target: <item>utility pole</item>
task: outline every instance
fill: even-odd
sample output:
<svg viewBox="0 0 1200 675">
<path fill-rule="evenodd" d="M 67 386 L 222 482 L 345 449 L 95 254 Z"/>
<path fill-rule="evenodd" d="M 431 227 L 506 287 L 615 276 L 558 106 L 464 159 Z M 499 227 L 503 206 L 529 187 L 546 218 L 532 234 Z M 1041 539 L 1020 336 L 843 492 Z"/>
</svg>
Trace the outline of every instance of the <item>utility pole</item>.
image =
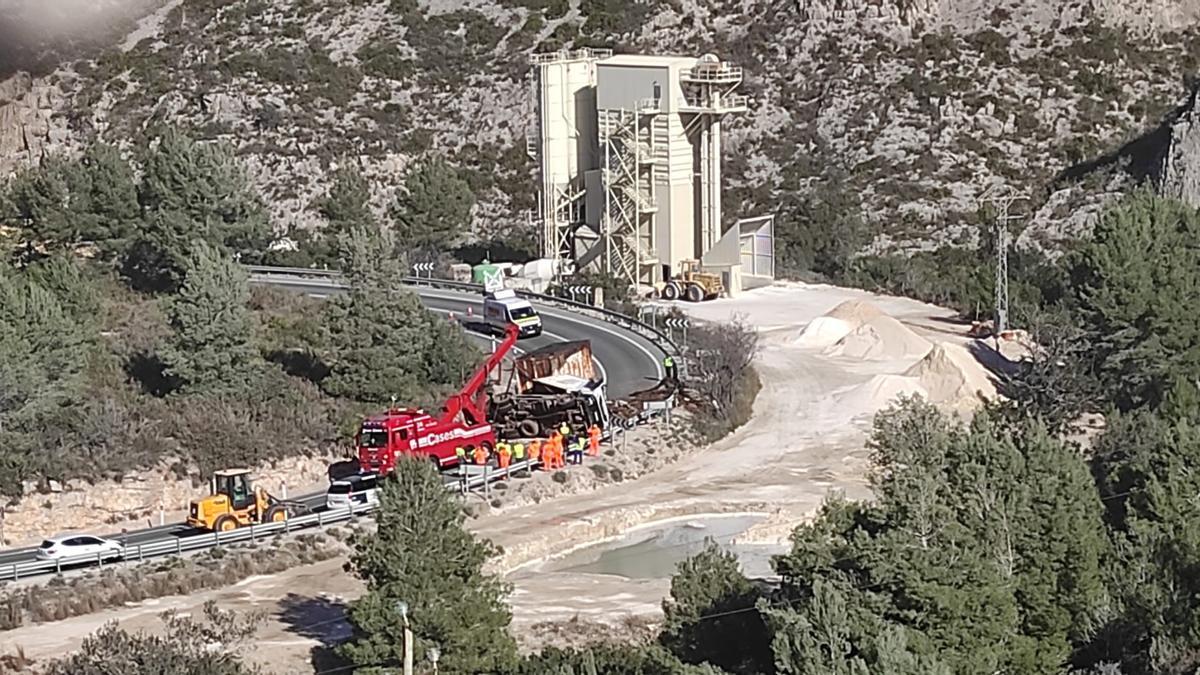
<svg viewBox="0 0 1200 675">
<path fill-rule="evenodd" d="M 1008 255 L 1010 246 L 1009 223 L 1014 221 L 1021 220 L 1022 216 L 1010 216 L 1010 208 L 1015 201 L 1029 199 L 1025 194 L 1003 184 L 990 186 L 979 199 L 981 210 L 984 205 L 991 206 L 994 214 L 994 233 L 996 249 L 994 292 L 994 319 L 993 332 L 998 341 L 1000 333 L 1008 328 L 1009 308 L 1009 288 Z"/>
<path fill-rule="evenodd" d="M 408 617 L 408 612 L 409 608 L 407 603 L 403 601 L 396 602 L 396 608 L 402 619 L 403 623 L 403 638 L 404 646 L 403 669 L 404 675 L 413 675 L 413 636 Z"/>
</svg>

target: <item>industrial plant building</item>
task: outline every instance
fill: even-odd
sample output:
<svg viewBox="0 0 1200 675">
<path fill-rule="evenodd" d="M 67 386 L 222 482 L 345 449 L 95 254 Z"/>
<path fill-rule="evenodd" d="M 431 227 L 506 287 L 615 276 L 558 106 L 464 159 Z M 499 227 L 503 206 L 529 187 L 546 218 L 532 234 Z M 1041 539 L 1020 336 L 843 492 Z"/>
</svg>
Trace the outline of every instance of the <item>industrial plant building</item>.
<svg viewBox="0 0 1200 675">
<path fill-rule="evenodd" d="M 701 57 L 614 55 L 608 50 L 583 49 L 534 55 L 533 92 L 538 123 L 527 139 L 527 150 L 540 166 L 539 202 L 536 217 L 541 230 L 543 256 L 571 262 L 576 269 L 602 271 L 644 287 L 662 282 L 676 275 L 685 261 L 698 260 L 706 270 L 721 272 L 730 291 L 773 279 L 773 217 L 738 219 L 723 216 L 721 171 L 722 123 L 727 116 L 748 112 L 747 97 L 735 92 L 742 80 L 742 70 L 709 54 Z"/>
</svg>

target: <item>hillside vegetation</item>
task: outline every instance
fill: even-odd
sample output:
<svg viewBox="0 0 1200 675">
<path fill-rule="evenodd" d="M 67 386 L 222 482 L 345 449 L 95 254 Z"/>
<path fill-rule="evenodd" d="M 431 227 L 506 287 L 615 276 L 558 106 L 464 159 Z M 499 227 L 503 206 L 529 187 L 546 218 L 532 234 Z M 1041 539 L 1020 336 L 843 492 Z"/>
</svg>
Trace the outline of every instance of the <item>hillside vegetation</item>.
<svg viewBox="0 0 1200 675">
<path fill-rule="evenodd" d="M 426 311 L 409 291 L 394 292 L 405 273 L 392 235 L 371 222 L 355 224 L 319 250 L 351 270 L 351 292 L 327 302 L 251 286 L 240 264 L 264 257 L 271 230 L 262 199 L 227 145 L 199 143 L 175 128 L 166 128 L 147 146 L 139 148 L 134 166 L 108 145 L 93 144 L 77 159 L 56 158 L 16 176 L 0 195 L 0 203 L 21 216 L 19 228 L 8 233 L 10 257 L 0 264 L 0 490 L 11 498 L 54 479 L 119 477 L 139 468 L 169 463 L 181 477 L 199 478 L 218 468 L 248 465 L 303 453 L 328 452 L 346 440 L 357 416 L 392 399 L 428 405 L 457 384 L 478 358 L 458 327 Z M 354 209 L 353 199 L 342 195 L 340 209 Z"/>
<path fill-rule="evenodd" d="M 743 66 L 754 112 L 729 121 L 725 176 L 731 185 L 725 210 L 732 217 L 774 212 L 780 217 L 782 267 L 790 273 L 838 276 L 850 252 L 929 249 L 945 243 L 973 246 L 980 240 L 980 195 L 994 182 L 1025 189 L 1031 198 L 1017 207 L 1028 218 L 1018 234 L 1024 245 L 1053 248 L 1089 229 L 1101 202 L 1154 172 L 1167 139 L 1152 133 L 1186 97 L 1186 78 L 1200 57 L 1193 5 L 1172 0 L 972 3 L 886 0 L 882 2 L 677 0 L 578 0 L 489 0 L 467 3 L 414 0 L 176 0 L 166 3 L 121 45 L 84 60 L 68 60 L 52 75 L 10 95 L 12 119 L 32 121 L 0 130 L 33 140 L 13 144 L 8 166 L 36 160 L 45 150 L 79 148 L 96 137 L 137 147 L 155 122 L 170 121 L 200 138 L 228 140 L 262 195 L 277 231 L 322 226 L 326 221 L 314 206 L 333 181 L 332 167 L 347 159 L 362 167 L 375 214 L 386 212 L 413 159 L 432 152 L 458 167 L 477 199 L 469 234 L 530 248 L 524 212 L 533 207 L 533 164 L 524 153 L 524 133 L 532 125 L 527 54 L 565 46 L 597 45 L 645 52 L 716 53 Z"/>
</svg>

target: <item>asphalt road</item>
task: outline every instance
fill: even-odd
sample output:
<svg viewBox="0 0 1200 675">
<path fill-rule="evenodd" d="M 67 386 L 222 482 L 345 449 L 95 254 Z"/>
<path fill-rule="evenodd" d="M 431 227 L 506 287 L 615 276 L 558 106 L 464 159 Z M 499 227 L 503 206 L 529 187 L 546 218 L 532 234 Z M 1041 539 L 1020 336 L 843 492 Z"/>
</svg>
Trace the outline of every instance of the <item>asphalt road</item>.
<svg viewBox="0 0 1200 675">
<path fill-rule="evenodd" d="M 557 342 L 583 340 L 590 340 L 593 356 L 600 366 L 610 398 L 622 398 L 630 393 L 653 385 L 663 376 L 662 359 L 666 356 L 652 342 L 642 336 L 604 321 L 539 303 L 533 303 L 543 320 L 544 332 L 540 337 L 521 339 L 518 348 L 529 351 Z M 482 299 L 476 295 L 445 290 L 414 287 L 428 308 L 442 312 L 455 312 L 457 318 L 465 317 L 468 307 L 472 307 L 477 316 L 482 310 Z M 311 295 L 324 296 L 345 292 L 338 284 L 322 279 L 273 277 L 270 285 Z"/>
<path fill-rule="evenodd" d="M 543 320 L 544 332 L 540 337 L 522 339 L 517 346 L 521 350 L 530 351 L 555 342 L 583 340 L 590 340 L 594 359 L 606 382 L 609 398 L 620 398 L 634 391 L 653 385 L 663 376 L 661 361 L 665 355 L 650 341 L 637 334 L 601 320 L 569 312 L 555 307 L 534 303 Z M 413 289 L 427 307 L 440 313 L 454 312 L 457 317 L 465 317 L 469 306 L 480 314 L 482 301 L 478 295 L 418 287 Z M 183 524 L 177 523 L 122 533 L 108 533 L 108 537 L 125 541 L 127 545 L 145 544 L 194 535 L 198 532 Z M 325 296 L 345 292 L 339 284 L 323 279 L 272 277 L 270 285 L 311 295 Z M 0 566 L 34 559 L 35 546 L 0 551 Z M 311 508 L 324 508 L 324 493 L 295 497 Z"/>
</svg>

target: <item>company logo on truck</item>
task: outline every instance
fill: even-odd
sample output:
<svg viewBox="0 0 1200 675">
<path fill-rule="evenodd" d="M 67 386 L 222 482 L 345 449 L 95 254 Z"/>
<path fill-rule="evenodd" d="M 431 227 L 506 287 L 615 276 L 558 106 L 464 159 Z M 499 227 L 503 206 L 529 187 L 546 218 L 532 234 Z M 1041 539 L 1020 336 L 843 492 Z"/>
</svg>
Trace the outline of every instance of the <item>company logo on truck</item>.
<svg viewBox="0 0 1200 675">
<path fill-rule="evenodd" d="M 455 429 L 448 431 L 437 433 L 433 433 L 419 438 L 417 442 L 418 447 L 427 447 L 439 444 L 456 439 L 468 437 L 487 433 L 489 429 L 486 426 L 478 429 L 467 431 L 460 429 Z"/>
</svg>

